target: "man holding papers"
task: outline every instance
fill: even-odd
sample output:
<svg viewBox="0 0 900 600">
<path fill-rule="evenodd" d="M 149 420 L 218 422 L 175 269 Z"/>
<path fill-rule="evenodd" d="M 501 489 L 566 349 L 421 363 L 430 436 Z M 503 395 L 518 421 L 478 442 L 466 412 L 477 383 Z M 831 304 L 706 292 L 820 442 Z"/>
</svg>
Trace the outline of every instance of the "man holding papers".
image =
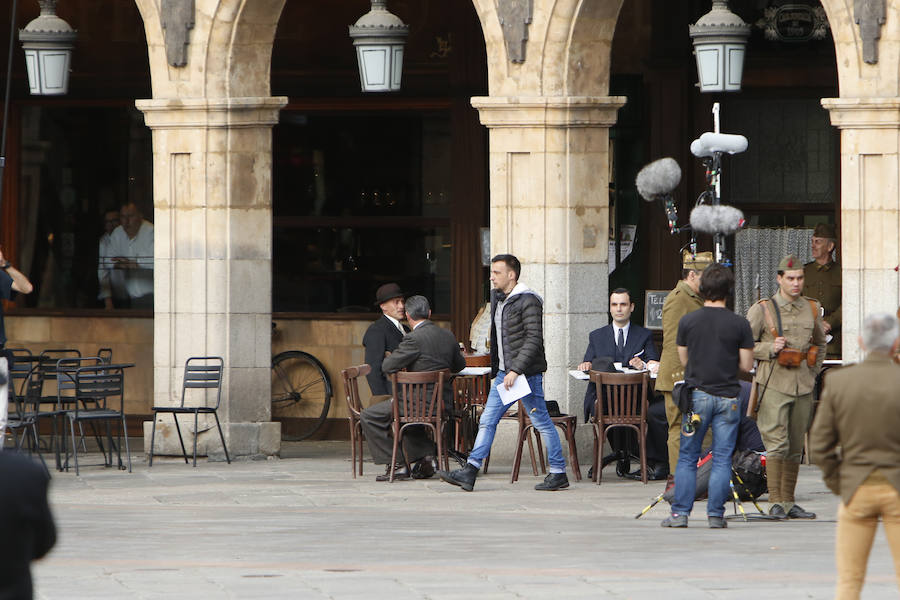
<svg viewBox="0 0 900 600">
<path fill-rule="evenodd" d="M 491 281 L 494 287 L 491 294 L 491 319 L 490 342 L 492 372 L 495 376 L 479 425 L 479 431 L 465 467 L 451 472 L 439 471 L 440 479 L 472 492 L 476 477 L 484 459 L 489 455 L 498 422 L 510 404 L 517 400 L 523 403 L 536 430 L 540 432 L 547 448 L 550 467 L 548 477 L 534 489 L 552 491 L 568 487 L 565 461 L 558 435 L 548 413 L 543 391 L 543 373 L 547 367 L 545 355 L 542 325 L 543 299 L 525 285 L 518 282 L 521 266 L 517 257 L 502 253 L 491 260 Z"/>
</svg>

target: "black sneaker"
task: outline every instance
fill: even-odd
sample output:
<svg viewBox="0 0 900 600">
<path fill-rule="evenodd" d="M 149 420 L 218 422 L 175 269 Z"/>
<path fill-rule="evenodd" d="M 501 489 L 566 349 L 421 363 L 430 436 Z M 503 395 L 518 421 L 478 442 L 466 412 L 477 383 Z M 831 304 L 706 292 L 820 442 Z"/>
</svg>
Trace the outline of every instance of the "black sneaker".
<svg viewBox="0 0 900 600">
<path fill-rule="evenodd" d="M 555 491 L 560 489 L 569 488 L 569 482 L 566 473 L 550 473 L 545 478 L 543 482 L 536 485 L 534 489 L 544 491 Z"/>
<path fill-rule="evenodd" d="M 446 482 L 460 487 L 466 491 L 472 491 L 474 487 L 474 483 L 479 470 L 468 462 L 465 467 L 450 472 L 444 471 L 438 471 L 438 475 L 440 479 Z"/>
<path fill-rule="evenodd" d="M 685 514 L 676 514 L 672 513 L 660 523 L 662 527 L 673 528 L 688 528 L 688 516 Z"/>
</svg>

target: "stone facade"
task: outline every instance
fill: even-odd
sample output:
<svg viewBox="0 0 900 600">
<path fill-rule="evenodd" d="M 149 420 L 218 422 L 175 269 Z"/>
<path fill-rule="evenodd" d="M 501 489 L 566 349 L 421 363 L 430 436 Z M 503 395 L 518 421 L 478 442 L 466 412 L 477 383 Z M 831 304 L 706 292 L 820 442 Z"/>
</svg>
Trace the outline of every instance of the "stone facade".
<svg viewBox="0 0 900 600">
<path fill-rule="evenodd" d="M 136 0 L 144 19 L 149 48 L 153 99 L 137 102 L 153 132 L 157 272 L 154 332 L 155 402 L 173 402 L 180 366 L 187 355 L 205 353 L 225 355 L 230 383 L 223 412 L 235 453 L 260 451 L 260 440 L 275 437 L 267 409 L 271 267 L 271 144 L 269 130 L 284 99 L 269 97 L 269 63 L 274 32 L 285 0 L 196 0 L 196 21 L 190 33 L 185 67 L 168 65 L 158 1 Z M 484 32 L 488 59 L 489 97 L 472 99 L 490 133 L 491 251 L 516 253 L 524 263 L 523 280 L 545 296 L 549 399 L 578 397 L 564 370 L 580 361 L 584 340 L 569 333 L 583 332 L 606 323 L 608 199 L 608 131 L 625 99 L 608 96 L 611 45 L 622 0 L 534 0 L 531 20 L 524 29 L 507 27 L 506 34 L 527 32 L 523 62 L 511 62 L 495 0 L 472 0 Z M 900 0 L 888 0 L 888 16 L 881 33 L 877 64 L 864 63 L 853 1 L 823 0 L 835 40 L 841 98 L 822 101 L 841 131 L 842 254 L 844 266 L 844 358 L 858 357 L 854 342 L 864 313 L 876 310 L 895 311 L 900 300 L 898 231 L 900 227 L 898 130 L 900 126 Z"/>
</svg>

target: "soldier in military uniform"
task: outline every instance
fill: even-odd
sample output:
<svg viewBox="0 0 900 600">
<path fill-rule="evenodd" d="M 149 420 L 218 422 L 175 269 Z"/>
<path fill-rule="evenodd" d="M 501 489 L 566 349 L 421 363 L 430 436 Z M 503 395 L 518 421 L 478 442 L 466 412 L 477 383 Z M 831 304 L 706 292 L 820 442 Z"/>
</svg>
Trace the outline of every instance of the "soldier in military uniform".
<svg viewBox="0 0 900 600">
<path fill-rule="evenodd" d="M 841 294 L 842 277 L 840 264 L 832 259 L 832 253 L 836 245 L 835 225 L 820 223 L 815 227 L 811 242 L 813 261 L 804 265 L 805 284 L 804 289 L 807 295 L 819 301 L 824 309 L 824 331 L 833 338 L 827 343 L 827 358 L 841 358 L 841 327 L 842 323 Z"/>
<path fill-rule="evenodd" d="M 704 302 L 699 293 L 700 278 L 703 270 L 713 262 L 712 253 L 708 252 L 694 254 L 687 250 L 683 254 L 682 278 L 671 292 L 667 295 L 662 309 L 663 347 L 655 387 L 656 391 L 664 394 L 667 421 L 669 426 L 667 445 L 669 466 L 669 481 L 673 480 L 678 461 L 682 415 L 672 398 L 672 391 L 675 382 L 684 378 L 684 370 L 677 353 L 676 341 L 679 322 L 682 316 L 703 307 Z"/>
<path fill-rule="evenodd" d="M 805 435 L 811 425 L 814 384 L 825 354 L 825 338 L 819 303 L 802 295 L 805 274 L 798 258 L 792 255 L 782 259 L 778 266 L 777 277 L 779 289 L 772 297 L 755 303 L 747 314 L 755 340 L 754 357 L 757 361 L 755 380 L 759 400 L 757 424 L 767 451 L 767 477 L 770 506 L 769 514 L 781 518 L 815 519 L 815 514 L 804 510 L 793 501 Z"/>
</svg>

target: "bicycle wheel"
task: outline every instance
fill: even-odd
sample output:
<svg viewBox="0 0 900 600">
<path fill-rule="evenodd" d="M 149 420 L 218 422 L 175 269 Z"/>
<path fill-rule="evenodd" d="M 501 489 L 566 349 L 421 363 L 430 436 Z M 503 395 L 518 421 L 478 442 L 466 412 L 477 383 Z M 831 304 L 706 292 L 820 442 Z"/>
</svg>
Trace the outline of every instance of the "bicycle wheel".
<svg viewBox="0 0 900 600">
<path fill-rule="evenodd" d="M 332 395 L 332 387 L 329 376 L 320 361 L 310 354 L 300 351 L 286 351 L 274 356 L 272 363 L 272 419 L 282 423 L 282 438 L 291 441 L 299 441 L 310 437 L 321 427 L 327 416 Z"/>
</svg>

